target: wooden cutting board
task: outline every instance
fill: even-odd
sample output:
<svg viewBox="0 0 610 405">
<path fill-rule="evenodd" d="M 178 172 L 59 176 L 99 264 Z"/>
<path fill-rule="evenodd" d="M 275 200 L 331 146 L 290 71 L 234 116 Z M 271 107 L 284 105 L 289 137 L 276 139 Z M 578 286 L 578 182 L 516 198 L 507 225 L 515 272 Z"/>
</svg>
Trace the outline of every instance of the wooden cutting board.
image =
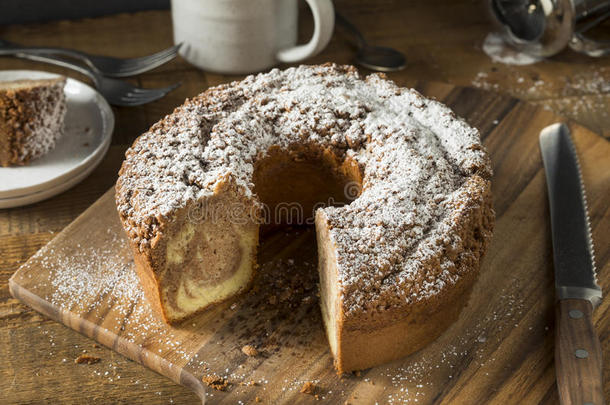
<svg viewBox="0 0 610 405">
<path fill-rule="evenodd" d="M 469 303 L 457 322 L 433 344 L 407 358 L 352 375 L 335 375 L 318 308 L 315 237 L 312 229 L 288 229 L 269 235 L 262 242 L 260 257 L 261 270 L 252 292 L 221 305 L 177 327 L 170 327 L 157 320 L 144 300 L 133 269 L 133 262 L 115 210 L 113 190 L 109 191 L 15 273 L 9 284 L 13 295 L 40 312 L 195 391 L 203 399 L 211 403 L 254 403 L 257 398 L 264 403 L 314 402 L 316 397 L 298 392 L 306 381 L 315 383 L 318 399 L 333 403 L 499 403 L 555 403 L 557 399 L 553 365 L 554 333 L 552 256 L 545 183 L 538 146 L 538 133 L 543 127 L 563 119 L 536 106 L 485 91 L 424 82 L 417 87 L 423 94 L 438 98 L 479 129 L 492 158 L 495 173 L 493 186 L 497 219 L 495 235 Z M 600 283 L 606 292 L 610 281 L 609 250 L 610 144 L 582 126 L 570 123 L 581 161 L 590 210 Z M 596 327 L 602 338 L 602 348 L 606 359 L 610 359 L 608 299 L 595 312 Z M 202 377 L 218 375 L 230 383 L 226 391 L 214 390 L 202 382 Z M 249 357 L 240 350 L 247 344 L 256 348 L 260 354 Z M 608 391 L 608 360 L 604 385 Z"/>
</svg>

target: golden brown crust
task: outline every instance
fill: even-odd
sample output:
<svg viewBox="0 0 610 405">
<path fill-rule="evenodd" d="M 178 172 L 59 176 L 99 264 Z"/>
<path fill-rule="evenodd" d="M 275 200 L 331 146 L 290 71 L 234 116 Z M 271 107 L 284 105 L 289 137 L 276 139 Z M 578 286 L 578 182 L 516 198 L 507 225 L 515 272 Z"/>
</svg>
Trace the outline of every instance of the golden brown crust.
<svg viewBox="0 0 610 405">
<path fill-rule="evenodd" d="M 421 349 L 435 340 L 452 324 L 456 321 L 463 308 L 466 304 L 477 274 L 472 272 L 463 278 L 446 293 L 433 300 L 439 302 L 428 302 L 415 305 L 408 309 L 410 313 L 407 317 L 387 315 L 385 321 L 385 326 L 378 326 L 366 329 L 356 328 L 349 330 L 344 327 L 340 328 L 339 352 L 335 360 L 335 367 L 339 373 L 365 369 L 404 357 Z"/>
<path fill-rule="evenodd" d="M 479 275 L 480 263 L 490 241 L 493 230 L 495 218 L 489 181 L 482 180 L 478 189 L 479 197 L 472 200 L 472 209 L 468 210 L 458 219 L 456 232 L 461 234 L 466 241 L 464 251 L 457 253 L 455 264 L 459 271 L 460 277 L 455 284 L 445 286 L 441 292 L 414 303 L 406 303 L 375 314 L 359 312 L 347 315 L 343 312 L 339 312 L 337 325 L 338 333 L 338 346 L 334 365 L 340 373 L 367 368 L 406 356 L 424 347 L 438 338 L 457 318 L 468 301 L 471 290 Z"/>
<path fill-rule="evenodd" d="M 141 285 L 149 304 L 156 313 L 160 315 L 163 320 L 168 323 L 178 322 L 177 321 L 173 321 L 168 318 L 161 299 L 161 285 L 157 277 L 157 272 L 153 263 L 155 263 L 151 256 L 144 253 L 132 242 L 130 242 L 131 249 L 134 257 L 135 268 L 139 278 Z"/>
</svg>

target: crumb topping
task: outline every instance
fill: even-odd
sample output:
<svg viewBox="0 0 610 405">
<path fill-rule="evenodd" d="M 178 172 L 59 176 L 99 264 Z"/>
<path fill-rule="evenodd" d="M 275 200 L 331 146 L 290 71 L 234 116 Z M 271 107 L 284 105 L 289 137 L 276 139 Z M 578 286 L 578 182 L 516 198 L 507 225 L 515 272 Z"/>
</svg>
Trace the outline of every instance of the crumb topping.
<svg viewBox="0 0 610 405">
<path fill-rule="evenodd" d="M 229 178 L 249 197 L 256 199 L 253 182 L 254 164 L 272 145 L 287 149 L 293 144 L 312 144 L 359 163 L 364 174 L 361 194 L 350 205 L 322 208 L 331 238 L 336 246 L 341 294 L 345 311 L 380 310 L 393 302 L 373 298 L 385 296 L 396 302 L 413 302 L 435 294 L 448 284 L 455 283 L 459 276 L 455 260 L 469 260 L 459 254 L 469 254 L 459 230 L 459 218 L 482 204 L 481 190 L 487 189 L 491 171 L 489 159 L 481 144 L 479 133 L 442 104 L 424 97 L 414 90 L 399 87 L 382 75 L 374 74 L 362 79 L 353 67 L 329 64 L 320 66 L 301 66 L 248 77 L 242 81 L 212 88 L 184 104 L 137 139 L 127 153 L 117 184 L 117 207 L 127 234 L 144 251 L 160 230 L 160 224 L 187 203 L 213 194 L 218 183 Z"/>
<path fill-rule="evenodd" d="M 75 359 L 75 363 L 78 364 L 87 364 L 89 365 L 97 363 L 101 361 L 102 360 L 98 357 L 84 354 L 82 354 Z"/>
<path fill-rule="evenodd" d="M 62 77 L 57 79 L 27 80 L 0 83 L 0 165 L 4 166 L 25 164 L 30 160 L 41 156 L 53 149 L 58 139 L 62 135 L 64 118 L 67 112 L 64 90 L 66 79 Z"/>
</svg>

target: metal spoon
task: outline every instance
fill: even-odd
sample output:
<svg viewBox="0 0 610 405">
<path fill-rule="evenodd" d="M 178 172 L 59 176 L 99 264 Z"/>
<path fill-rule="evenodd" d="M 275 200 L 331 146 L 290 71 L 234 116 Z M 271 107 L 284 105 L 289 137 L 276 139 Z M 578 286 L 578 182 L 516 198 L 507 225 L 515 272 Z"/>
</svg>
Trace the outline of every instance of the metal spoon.
<svg viewBox="0 0 610 405">
<path fill-rule="evenodd" d="M 350 32 L 356 40 L 358 51 L 356 57 L 356 62 L 363 67 L 373 70 L 385 72 L 396 71 L 403 69 L 406 65 L 406 60 L 404 54 L 392 48 L 370 45 L 359 30 L 349 21 L 342 15 L 336 12 L 336 22 Z"/>
</svg>

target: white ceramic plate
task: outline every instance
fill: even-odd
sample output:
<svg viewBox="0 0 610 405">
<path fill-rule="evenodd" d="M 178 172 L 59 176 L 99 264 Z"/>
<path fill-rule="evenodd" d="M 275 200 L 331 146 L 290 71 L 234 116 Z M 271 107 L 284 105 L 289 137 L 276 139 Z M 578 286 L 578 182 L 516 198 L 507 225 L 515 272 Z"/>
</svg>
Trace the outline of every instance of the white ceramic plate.
<svg viewBox="0 0 610 405">
<path fill-rule="evenodd" d="M 66 95 L 67 109 L 63 135 L 58 141 L 54 149 L 42 157 L 31 161 L 28 165 L 15 167 L 0 168 L 0 208 L 27 204 L 51 197 L 65 190 L 80 181 L 99 164 L 109 147 L 114 126 L 114 117 L 111 109 L 107 102 L 96 90 L 77 80 L 68 78 L 64 91 Z M 0 71 L 0 81 L 57 77 L 57 75 L 46 72 L 23 70 L 11 70 L 9 71 Z M 16 201 L 28 201 L 17 204 Z M 14 205 L 8 203 L 12 200 Z"/>
<path fill-rule="evenodd" d="M 64 182 L 43 190 L 29 194 L 21 196 L 0 199 L 0 209 L 17 207 L 35 203 L 47 199 L 63 192 L 77 184 L 88 176 L 103 159 L 105 155 L 105 152 L 98 156 L 95 160 L 92 161 L 92 164 L 80 171 L 73 177 L 69 178 Z"/>
</svg>

